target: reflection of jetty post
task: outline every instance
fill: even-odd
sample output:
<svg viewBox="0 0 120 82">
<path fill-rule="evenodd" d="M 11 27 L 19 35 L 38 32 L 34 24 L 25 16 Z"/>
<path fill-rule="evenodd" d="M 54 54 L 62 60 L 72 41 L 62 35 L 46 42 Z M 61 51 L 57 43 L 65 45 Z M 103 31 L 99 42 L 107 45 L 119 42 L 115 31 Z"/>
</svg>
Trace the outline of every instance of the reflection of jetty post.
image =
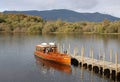
<svg viewBox="0 0 120 82">
<path fill-rule="evenodd" d="M 105 59 L 106 54 L 105 53 L 101 54 L 101 48 L 99 51 L 99 58 L 97 59 L 95 59 L 93 54 L 93 50 L 91 47 L 90 52 L 90 57 L 85 57 L 84 51 L 84 47 L 82 47 L 81 50 L 81 55 L 72 55 L 73 58 L 77 60 L 80 65 L 81 63 L 81 67 L 82 65 L 83 67 L 91 69 L 97 73 L 100 73 L 104 75 L 108 75 L 111 76 L 112 75 L 116 77 L 118 76 L 118 73 L 120 77 L 120 64 L 118 64 L 118 53 L 115 54 L 115 63 L 112 62 L 112 57 L 113 51 L 114 50 L 110 49 L 110 53 L 109 57 L 110 55 L 110 59 L 111 60 L 107 61 Z"/>
<path fill-rule="evenodd" d="M 118 52 L 117 54 L 116 52 L 115 57 L 116 63 L 115 61 L 116 65 L 116 75 L 117 77 L 118 69 Z"/>
</svg>

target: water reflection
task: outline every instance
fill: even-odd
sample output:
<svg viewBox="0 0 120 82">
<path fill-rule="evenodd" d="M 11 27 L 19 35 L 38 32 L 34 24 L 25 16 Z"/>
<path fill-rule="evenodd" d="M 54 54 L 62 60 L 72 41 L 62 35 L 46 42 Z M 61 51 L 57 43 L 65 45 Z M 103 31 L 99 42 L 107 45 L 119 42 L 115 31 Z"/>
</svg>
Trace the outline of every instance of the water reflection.
<svg viewBox="0 0 120 82">
<path fill-rule="evenodd" d="M 71 71 L 71 66 L 60 64 L 59 64 L 55 62 L 45 60 L 35 56 L 36 61 L 36 65 L 42 70 L 42 72 L 46 74 L 49 70 L 50 73 L 54 73 L 55 69 L 56 70 L 67 73 L 68 74 L 70 74 L 72 70 Z"/>
<path fill-rule="evenodd" d="M 72 70 L 72 74 L 75 76 L 79 76 L 79 78 L 80 82 L 120 82 L 120 78 L 119 75 L 116 79 L 114 76 L 113 78 L 111 74 L 109 78 L 108 76 L 103 74 L 97 73 L 95 71 L 87 69 L 84 67 L 79 66 L 77 67 L 73 67 Z"/>
</svg>

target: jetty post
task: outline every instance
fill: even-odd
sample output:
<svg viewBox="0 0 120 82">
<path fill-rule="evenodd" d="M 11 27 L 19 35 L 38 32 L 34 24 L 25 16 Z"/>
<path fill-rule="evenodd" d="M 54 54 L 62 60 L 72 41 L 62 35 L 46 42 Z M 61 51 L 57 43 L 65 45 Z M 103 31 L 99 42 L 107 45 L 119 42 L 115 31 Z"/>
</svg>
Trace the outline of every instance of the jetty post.
<svg viewBox="0 0 120 82">
<path fill-rule="evenodd" d="M 58 52 L 60 52 L 60 44 L 59 43 L 57 44 L 58 48 Z"/>
<path fill-rule="evenodd" d="M 68 46 L 68 53 L 70 56 L 70 43 Z"/>
<path fill-rule="evenodd" d="M 83 67 L 84 59 L 84 47 L 82 45 L 81 52 L 81 59 L 82 65 Z"/>
<path fill-rule="evenodd" d="M 112 64 L 112 57 L 113 51 L 114 50 L 110 49 L 110 61 Z"/>
<path fill-rule="evenodd" d="M 92 70 L 94 65 L 94 60 L 93 49 L 91 47 L 91 51 L 92 61 Z"/>
<path fill-rule="evenodd" d="M 90 47 L 90 58 L 92 58 L 92 49 Z"/>
<path fill-rule="evenodd" d="M 113 51 L 114 50 L 110 49 L 110 62 L 112 65 L 112 57 Z M 110 68 L 110 74 L 112 74 L 112 68 Z"/>
<path fill-rule="evenodd" d="M 101 48 L 99 48 L 99 59 L 100 61 L 102 57 L 101 54 Z"/>
<path fill-rule="evenodd" d="M 64 42 L 62 45 L 62 53 L 64 53 L 65 47 Z"/>
<path fill-rule="evenodd" d="M 60 52 L 62 53 L 64 52 L 62 52 L 63 48 L 64 47 L 60 46 Z"/>
<path fill-rule="evenodd" d="M 78 49 L 77 48 L 76 46 L 74 49 L 74 56 L 78 55 L 76 54 L 78 53 L 76 53 Z"/>
<path fill-rule="evenodd" d="M 103 73 L 104 73 L 105 65 L 105 53 L 103 53 Z M 103 74 L 103 75 L 104 75 L 104 74 Z"/>
</svg>

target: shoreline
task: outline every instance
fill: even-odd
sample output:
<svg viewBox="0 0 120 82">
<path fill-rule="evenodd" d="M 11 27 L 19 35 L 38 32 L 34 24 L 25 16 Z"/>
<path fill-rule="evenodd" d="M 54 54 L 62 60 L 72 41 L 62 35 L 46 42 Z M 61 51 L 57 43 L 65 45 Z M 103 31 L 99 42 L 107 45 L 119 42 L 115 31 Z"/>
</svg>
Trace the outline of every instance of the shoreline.
<svg viewBox="0 0 120 82">
<path fill-rule="evenodd" d="M 5 32 L 3 31 L 1 32 L 0 33 L 1 34 L 5 33 L 10 34 L 91 34 L 104 35 L 120 35 L 120 33 L 101 33 L 89 32 L 81 32 L 83 33 L 75 32 L 65 32 L 67 33 L 63 32 L 55 32 L 45 33 L 33 32 Z"/>
<path fill-rule="evenodd" d="M 120 33 L 101 33 L 89 32 L 85 32 L 81 33 L 77 32 L 65 32 L 67 33 L 61 32 L 51 32 L 48 34 L 91 34 L 104 35 L 120 35 Z"/>
</svg>

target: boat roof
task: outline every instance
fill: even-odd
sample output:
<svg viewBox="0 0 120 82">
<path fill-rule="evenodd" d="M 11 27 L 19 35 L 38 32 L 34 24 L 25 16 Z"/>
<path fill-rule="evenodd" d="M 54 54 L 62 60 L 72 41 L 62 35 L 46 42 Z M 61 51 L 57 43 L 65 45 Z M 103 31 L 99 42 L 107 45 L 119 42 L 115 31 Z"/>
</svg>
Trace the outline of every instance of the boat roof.
<svg viewBox="0 0 120 82">
<path fill-rule="evenodd" d="M 44 47 L 42 48 L 49 47 L 56 47 L 55 43 L 48 43 L 50 44 L 44 43 L 42 43 L 36 46 L 37 47 Z"/>
<path fill-rule="evenodd" d="M 49 45 L 37 45 L 37 47 L 49 47 Z"/>
</svg>

